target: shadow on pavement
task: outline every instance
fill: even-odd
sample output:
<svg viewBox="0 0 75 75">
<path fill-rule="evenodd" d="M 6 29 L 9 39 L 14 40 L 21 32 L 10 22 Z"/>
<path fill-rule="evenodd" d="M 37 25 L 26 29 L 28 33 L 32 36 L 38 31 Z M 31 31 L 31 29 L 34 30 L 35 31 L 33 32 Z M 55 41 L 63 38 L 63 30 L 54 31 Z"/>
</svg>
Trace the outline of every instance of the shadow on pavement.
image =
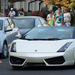
<svg viewBox="0 0 75 75">
<path fill-rule="evenodd" d="M 75 66 L 65 66 L 59 67 L 55 67 L 49 66 L 51 67 L 47 66 L 33 66 L 29 67 L 25 67 L 21 68 L 16 68 L 14 69 L 12 66 L 12 70 L 29 70 L 27 71 L 31 70 L 29 71 L 34 71 L 39 70 L 37 71 L 42 70 L 64 70 L 75 69 Z"/>
</svg>

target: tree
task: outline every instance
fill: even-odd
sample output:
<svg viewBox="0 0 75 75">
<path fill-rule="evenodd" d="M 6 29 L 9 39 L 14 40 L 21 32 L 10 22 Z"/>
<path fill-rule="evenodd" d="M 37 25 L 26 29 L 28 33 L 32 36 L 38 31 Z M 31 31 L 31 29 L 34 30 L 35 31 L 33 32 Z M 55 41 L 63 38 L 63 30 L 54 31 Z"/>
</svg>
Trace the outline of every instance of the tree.
<svg viewBox="0 0 75 75">
<path fill-rule="evenodd" d="M 51 5 L 56 6 L 63 6 L 68 8 L 72 8 L 75 9 L 75 0 L 45 0 L 44 3 L 45 4 L 49 6 Z"/>
<path fill-rule="evenodd" d="M 75 3 L 72 2 L 69 7 L 70 8 L 75 9 Z"/>
</svg>

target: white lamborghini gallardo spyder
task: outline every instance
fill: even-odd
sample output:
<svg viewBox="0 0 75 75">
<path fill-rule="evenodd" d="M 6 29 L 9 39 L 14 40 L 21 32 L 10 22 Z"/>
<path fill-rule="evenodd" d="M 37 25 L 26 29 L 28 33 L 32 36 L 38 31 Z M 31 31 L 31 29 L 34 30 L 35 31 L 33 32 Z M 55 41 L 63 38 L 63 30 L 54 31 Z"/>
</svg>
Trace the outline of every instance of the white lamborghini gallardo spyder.
<svg viewBox="0 0 75 75">
<path fill-rule="evenodd" d="M 17 67 L 32 66 L 37 66 L 41 65 L 42 67 L 42 65 L 49 66 L 63 66 L 74 65 L 75 61 L 75 27 L 60 26 L 56 27 L 58 26 L 49 26 L 47 27 L 42 27 L 34 28 L 30 31 L 24 35 L 24 36 L 19 39 L 13 41 L 11 44 L 9 52 L 9 61 L 10 65 L 14 68 Z M 16 35 L 16 37 L 21 37 L 18 35 Z"/>
</svg>

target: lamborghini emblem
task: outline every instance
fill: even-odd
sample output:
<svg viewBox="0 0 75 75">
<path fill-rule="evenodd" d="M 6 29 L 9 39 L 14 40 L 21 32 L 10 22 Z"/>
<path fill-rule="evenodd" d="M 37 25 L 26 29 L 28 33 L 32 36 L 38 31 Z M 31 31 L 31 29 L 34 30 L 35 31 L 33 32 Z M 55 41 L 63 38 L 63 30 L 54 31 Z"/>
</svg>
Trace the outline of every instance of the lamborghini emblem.
<svg viewBox="0 0 75 75">
<path fill-rule="evenodd" d="M 37 50 L 34 51 L 37 52 Z"/>
</svg>

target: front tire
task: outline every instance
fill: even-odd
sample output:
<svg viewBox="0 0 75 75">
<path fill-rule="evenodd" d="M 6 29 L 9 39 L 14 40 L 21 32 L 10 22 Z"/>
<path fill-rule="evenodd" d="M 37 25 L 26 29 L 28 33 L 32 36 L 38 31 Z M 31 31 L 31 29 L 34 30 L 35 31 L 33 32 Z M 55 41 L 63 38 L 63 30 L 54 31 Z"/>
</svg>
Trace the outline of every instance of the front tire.
<svg viewBox="0 0 75 75">
<path fill-rule="evenodd" d="M 1 58 L 3 58 L 3 59 L 8 57 L 8 47 L 6 43 L 4 43 L 3 46 L 2 55 L 1 53 Z"/>
</svg>

